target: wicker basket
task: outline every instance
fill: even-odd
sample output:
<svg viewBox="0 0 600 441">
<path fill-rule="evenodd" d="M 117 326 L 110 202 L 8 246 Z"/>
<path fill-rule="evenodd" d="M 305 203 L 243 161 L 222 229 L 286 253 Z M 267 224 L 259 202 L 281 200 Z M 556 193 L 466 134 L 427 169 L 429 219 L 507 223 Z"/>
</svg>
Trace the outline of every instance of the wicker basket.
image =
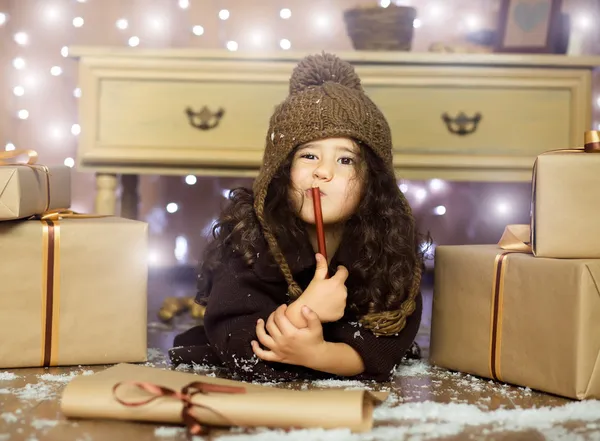
<svg viewBox="0 0 600 441">
<path fill-rule="evenodd" d="M 354 49 L 359 50 L 374 50 L 407 51 L 411 50 L 414 28 L 413 24 L 417 14 L 416 8 L 392 5 L 386 8 L 378 6 L 360 7 L 344 11 L 344 17 L 347 33 L 352 42 Z"/>
</svg>

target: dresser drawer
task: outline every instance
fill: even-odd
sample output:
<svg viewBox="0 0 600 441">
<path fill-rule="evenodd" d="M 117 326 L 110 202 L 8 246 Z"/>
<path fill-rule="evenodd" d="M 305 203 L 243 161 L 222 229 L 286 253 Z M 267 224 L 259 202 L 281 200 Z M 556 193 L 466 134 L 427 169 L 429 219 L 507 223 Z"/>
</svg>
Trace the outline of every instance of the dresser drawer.
<svg viewBox="0 0 600 441">
<path fill-rule="evenodd" d="M 421 179 L 428 176 L 459 180 L 530 180 L 532 164 L 539 153 L 552 149 L 559 149 L 580 144 L 590 118 L 589 94 L 589 78 L 577 70 L 515 67 L 472 66 L 459 68 L 396 65 L 392 66 L 357 66 L 366 91 L 382 110 L 390 124 L 394 145 L 394 163 L 400 175 L 408 179 Z"/>
<path fill-rule="evenodd" d="M 287 96 L 290 73 L 295 65 L 292 61 L 271 62 L 256 60 L 200 60 L 184 58 L 150 59 L 135 58 L 94 59 L 80 65 L 80 76 L 87 94 L 82 93 L 80 117 L 83 122 L 78 162 L 81 169 L 126 170 L 143 168 L 154 173 L 180 173 L 183 168 L 186 173 L 244 176 L 255 175 L 261 164 L 270 118 L 278 104 Z"/>
<path fill-rule="evenodd" d="M 120 145 L 135 148 L 142 147 L 155 150 L 155 155 L 160 156 L 162 149 L 183 149 L 212 152 L 262 152 L 270 118 L 276 105 L 287 96 L 287 84 L 280 82 L 208 81 L 193 81 L 166 79 L 149 81 L 131 80 L 113 80 L 103 82 L 100 94 L 99 107 L 100 124 L 98 134 L 98 142 L 103 145 Z"/>
<path fill-rule="evenodd" d="M 534 157 L 545 150 L 563 148 L 570 145 L 572 124 L 571 119 L 571 92 L 565 89 L 531 88 L 518 86 L 497 88 L 490 85 L 467 86 L 463 87 L 431 84 L 426 86 L 394 85 L 368 87 L 368 92 L 386 116 L 391 127 L 396 152 L 410 154 L 444 154 L 510 156 Z"/>
</svg>

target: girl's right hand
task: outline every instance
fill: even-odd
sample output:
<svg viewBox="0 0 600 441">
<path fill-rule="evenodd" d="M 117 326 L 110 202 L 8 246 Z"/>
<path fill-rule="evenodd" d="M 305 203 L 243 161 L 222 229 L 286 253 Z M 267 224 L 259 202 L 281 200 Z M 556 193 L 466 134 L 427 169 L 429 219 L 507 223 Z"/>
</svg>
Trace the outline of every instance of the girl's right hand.
<svg viewBox="0 0 600 441">
<path fill-rule="evenodd" d="M 328 267 L 326 259 L 321 254 L 317 253 L 316 256 L 317 264 L 314 277 L 309 285 L 300 297 L 294 302 L 289 307 L 286 315 L 298 315 L 298 322 L 301 317 L 300 310 L 304 304 L 317 314 L 322 323 L 337 321 L 343 317 L 346 306 L 347 294 L 347 290 L 345 283 L 348 276 L 348 270 L 343 266 L 338 266 L 337 272 L 329 279 L 327 277 Z M 295 322 L 294 317 L 289 318 Z M 295 314 L 297 308 L 299 314 Z"/>
</svg>

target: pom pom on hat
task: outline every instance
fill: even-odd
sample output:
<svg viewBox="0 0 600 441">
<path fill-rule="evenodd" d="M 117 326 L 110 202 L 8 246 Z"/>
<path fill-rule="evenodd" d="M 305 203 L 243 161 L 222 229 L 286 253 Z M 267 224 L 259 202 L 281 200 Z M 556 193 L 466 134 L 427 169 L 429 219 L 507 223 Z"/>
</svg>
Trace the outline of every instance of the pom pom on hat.
<svg viewBox="0 0 600 441">
<path fill-rule="evenodd" d="M 362 91 L 361 81 L 359 77 L 356 73 L 352 65 L 344 61 L 332 54 L 323 53 L 318 55 L 310 55 L 303 59 L 295 68 L 290 78 L 289 89 L 290 94 L 300 93 L 310 87 L 320 86 L 327 82 L 335 82 L 351 89 Z"/>
</svg>

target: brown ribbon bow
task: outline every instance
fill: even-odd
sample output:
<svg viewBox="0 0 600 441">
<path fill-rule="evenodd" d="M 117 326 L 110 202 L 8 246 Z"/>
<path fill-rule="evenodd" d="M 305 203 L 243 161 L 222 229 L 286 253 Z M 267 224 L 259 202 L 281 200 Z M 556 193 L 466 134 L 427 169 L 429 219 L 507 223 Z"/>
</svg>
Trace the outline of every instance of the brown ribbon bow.
<svg viewBox="0 0 600 441">
<path fill-rule="evenodd" d="M 81 218 L 85 219 L 96 218 L 109 217 L 109 215 L 91 214 L 84 214 L 78 213 L 70 209 L 60 208 L 57 209 L 46 211 L 40 215 L 39 215 L 33 217 L 40 220 L 51 220 L 55 221 L 63 219 L 76 218 Z"/>
<path fill-rule="evenodd" d="M 600 153 L 600 131 L 590 130 L 585 133 L 584 138 L 584 151 L 587 153 Z"/>
<path fill-rule="evenodd" d="M 600 153 L 600 142 L 595 142 L 597 143 L 590 143 L 585 145 L 584 151 L 587 153 Z"/>
<path fill-rule="evenodd" d="M 183 404 L 181 415 L 186 428 L 187 435 L 189 440 L 193 436 L 202 435 L 208 433 L 208 427 L 203 425 L 191 412 L 194 407 L 204 408 L 218 415 L 223 419 L 228 420 L 221 413 L 205 405 L 193 402 L 193 396 L 200 394 L 217 393 L 236 394 L 247 393 L 244 387 L 211 384 L 202 382 L 192 382 L 182 388 L 180 392 L 148 382 L 141 382 L 131 381 L 129 382 L 120 382 L 114 385 L 113 390 L 113 397 L 121 404 L 130 407 L 136 407 L 145 405 L 161 397 L 170 397 L 181 401 Z M 133 385 L 153 395 L 149 398 L 141 401 L 129 401 L 121 399 L 117 395 L 118 388 L 126 384 Z"/>
<path fill-rule="evenodd" d="M 14 150 L 12 151 L 8 151 L 0 152 L 0 165 L 33 165 L 37 163 L 38 157 L 38 153 L 33 150 Z M 19 161 L 12 162 L 6 161 L 16 159 L 24 155 L 28 158 L 26 162 L 17 162 Z"/>
<path fill-rule="evenodd" d="M 36 164 L 38 159 L 38 153 L 34 150 L 24 150 L 17 150 L 0 152 L 0 166 L 26 166 L 35 169 L 40 169 L 44 172 L 46 179 L 46 205 L 44 211 L 48 210 L 51 204 L 50 181 L 50 173 L 48 167 Z M 25 162 L 13 161 L 8 160 L 14 160 L 22 156 L 27 156 L 27 160 Z"/>
<path fill-rule="evenodd" d="M 526 253 L 532 253 L 532 248 L 530 240 L 531 226 L 526 224 L 512 224 L 506 226 L 501 238 L 498 243 L 499 247 L 505 250 L 510 251 Z"/>
</svg>

